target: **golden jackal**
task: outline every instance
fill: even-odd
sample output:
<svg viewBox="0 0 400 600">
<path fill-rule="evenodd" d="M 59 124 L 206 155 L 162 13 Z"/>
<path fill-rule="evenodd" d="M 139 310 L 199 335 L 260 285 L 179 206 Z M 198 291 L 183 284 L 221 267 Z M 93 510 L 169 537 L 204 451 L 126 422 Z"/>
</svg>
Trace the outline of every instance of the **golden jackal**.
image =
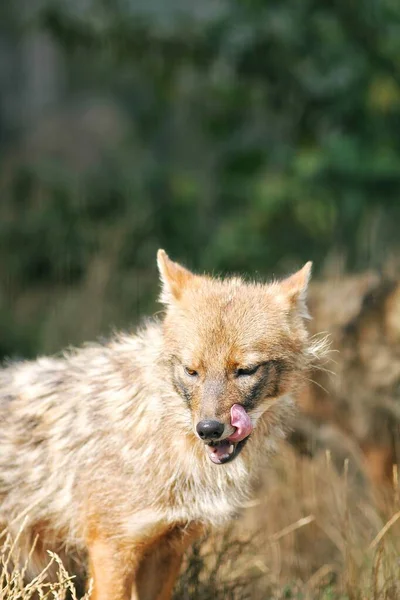
<svg viewBox="0 0 400 600">
<path fill-rule="evenodd" d="M 31 563 L 31 574 L 43 565 L 48 547 L 64 556 L 83 558 L 94 581 L 93 597 L 97 600 L 170 599 L 184 550 L 206 525 L 222 523 L 247 499 L 253 475 L 285 430 L 292 404 L 290 396 L 303 380 L 314 353 L 303 320 L 308 317 L 304 299 L 312 263 L 287 279 L 269 284 L 247 283 L 238 278 L 218 279 L 193 274 L 158 251 L 158 262 L 162 283 L 161 300 L 166 308 L 163 320 L 150 322 L 136 335 L 122 334 L 104 344 L 86 346 L 60 357 L 12 364 L 0 371 L 0 522 L 14 534 L 20 529 L 21 558 L 38 537 Z"/>
</svg>

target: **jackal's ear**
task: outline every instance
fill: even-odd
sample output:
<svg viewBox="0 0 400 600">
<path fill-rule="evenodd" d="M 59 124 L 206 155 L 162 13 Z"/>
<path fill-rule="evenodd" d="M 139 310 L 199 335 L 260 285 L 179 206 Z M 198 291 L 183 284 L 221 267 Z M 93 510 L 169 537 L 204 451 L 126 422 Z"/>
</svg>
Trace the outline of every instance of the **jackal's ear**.
<svg viewBox="0 0 400 600">
<path fill-rule="evenodd" d="M 311 319 L 306 304 L 307 290 L 309 281 L 311 276 L 312 262 L 310 261 L 305 264 L 303 268 L 281 282 L 281 285 L 293 308 L 297 308 L 301 316 L 304 318 Z"/>
<path fill-rule="evenodd" d="M 162 289 L 160 297 L 160 301 L 165 304 L 169 304 L 174 300 L 179 300 L 184 289 L 187 285 L 195 276 L 188 270 L 170 259 L 164 250 L 159 249 L 157 255 L 157 262 L 162 284 Z"/>
</svg>

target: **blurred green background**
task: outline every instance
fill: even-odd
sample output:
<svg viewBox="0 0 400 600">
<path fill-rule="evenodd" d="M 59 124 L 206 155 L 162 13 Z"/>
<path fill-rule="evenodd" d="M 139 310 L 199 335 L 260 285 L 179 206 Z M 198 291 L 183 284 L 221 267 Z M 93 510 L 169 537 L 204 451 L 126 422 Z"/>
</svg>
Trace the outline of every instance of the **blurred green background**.
<svg viewBox="0 0 400 600">
<path fill-rule="evenodd" d="M 113 327 L 133 326 L 143 314 L 158 310 L 155 256 L 159 246 L 191 268 L 222 273 L 236 271 L 259 277 L 284 274 L 312 258 L 317 276 L 339 268 L 340 272 L 384 268 L 388 262 L 396 263 L 400 224 L 400 3 L 396 0 L 331 0 L 224 0 L 13 0 L 0 5 L 0 356 L 32 356 L 109 333 Z"/>
</svg>

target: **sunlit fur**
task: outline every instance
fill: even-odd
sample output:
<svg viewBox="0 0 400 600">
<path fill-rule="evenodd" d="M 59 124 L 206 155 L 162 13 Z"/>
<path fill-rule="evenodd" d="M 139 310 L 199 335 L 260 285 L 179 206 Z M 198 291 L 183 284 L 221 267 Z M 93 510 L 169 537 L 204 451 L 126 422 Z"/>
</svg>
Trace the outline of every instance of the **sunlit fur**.
<svg viewBox="0 0 400 600">
<path fill-rule="evenodd" d="M 166 313 L 165 320 L 148 322 L 137 334 L 121 334 L 104 344 L 95 344 L 67 352 L 61 357 L 9 364 L 0 373 L 0 523 L 15 533 L 21 530 L 22 561 L 36 535 L 40 536 L 31 563 L 31 575 L 46 559 L 46 548 L 89 562 L 90 574 L 95 578 L 95 599 L 123 600 L 131 598 L 169 598 L 183 550 L 199 530 L 196 525 L 218 525 L 230 518 L 248 497 L 254 475 L 285 430 L 293 404 L 288 394 L 298 388 L 314 355 L 304 325 L 304 294 L 309 275 L 309 266 L 282 283 L 248 284 L 236 279 L 219 280 L 192 274 L 160 252 L 159 259 Z M 285 360 L 286 369 L 276 387 L 278 397 L 259 398 L 249 410 L 255 429 L 240 455 L 229 464 L 217 466 L 211 462 L 194 429 L 203 402 L 229 425 L 229 406 L 241 402 L 240 392 L 229 369 L 255 354 L 267 360 Z M 223 394 L 206 393 L 200 380 L 189 404 L 177 389 L 173 379 L 181 376 L 184 363 L 201 370 L 200 378 L 218 380 Z M 158 585 L 150 590 L 151 569 L 157 569 Z"/>
</svg>

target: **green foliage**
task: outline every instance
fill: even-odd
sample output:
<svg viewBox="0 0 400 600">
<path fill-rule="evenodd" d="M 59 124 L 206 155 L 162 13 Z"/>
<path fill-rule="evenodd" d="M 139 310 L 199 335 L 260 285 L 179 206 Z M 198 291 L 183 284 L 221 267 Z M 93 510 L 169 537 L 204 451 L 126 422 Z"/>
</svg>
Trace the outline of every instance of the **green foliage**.
<svg viewBox="0 0 400 600">
<path fill-rule="evenodd" d="M 3 148 L 5 179 L 0 210 L 1 272 L 7 299 L 44 286 L 52 299 L 54 290 L 80 290 L 82 303 L 88 302 L 84 290 L 99 255 L 108 265 L 108 283 L 101 299 L 105 306 L 88 335 L 104 330 L 108 321 L 122 325 L 150 306 L 149 299 L 155 290 L 154 258 L 157 247 L 165 247 L 172 256 L 195 268 L 265 274 L 281 274 L 313 258 L 318 273 L 327 257 L 342 254 L 348 269 L 382 266 L 398 241 L 400 174 L 400 68 L 400 11 L 396 2 L 375 0 L 364 7 L 340 0 L 330 4 L 295 0 L 228 0 L 223 4 L 206 3 L 200 12 L 194 2 L 183 15 L 161 1 L 158 13 L 136 3 L 93 0 L 74 12 L 69 2 L 45 2 L 16 28 L 21 39 L 33 31 L 43 31 L 52 36 L 62 56 L 66 72 L 65 106 L 79 103 L 82 98 L 107 99 L 112 128 L 101 135 L 104 118 L 98 115 L 88 136 L 84 131 L 85 111 L 78 112 L 66 123 L 57 150 L 46 148 L 7 163 L 8 147 Z M 59 338 L 55 344 L 81 340 L 80 334 Z M 36 320 L 45 308 L 41 303 L 29 317 Z M 36 339 L 38 346 L 52 350 L 54 345 Z M 17 17 L 15 9 L 12 16 L 14 31 Z M 84 308 L 77 318 L 86 320 Z M 16 344 L 14 351 L 29 350 Z M 75 130 L 68 132 L 72 118 Z"/>
</svg>

